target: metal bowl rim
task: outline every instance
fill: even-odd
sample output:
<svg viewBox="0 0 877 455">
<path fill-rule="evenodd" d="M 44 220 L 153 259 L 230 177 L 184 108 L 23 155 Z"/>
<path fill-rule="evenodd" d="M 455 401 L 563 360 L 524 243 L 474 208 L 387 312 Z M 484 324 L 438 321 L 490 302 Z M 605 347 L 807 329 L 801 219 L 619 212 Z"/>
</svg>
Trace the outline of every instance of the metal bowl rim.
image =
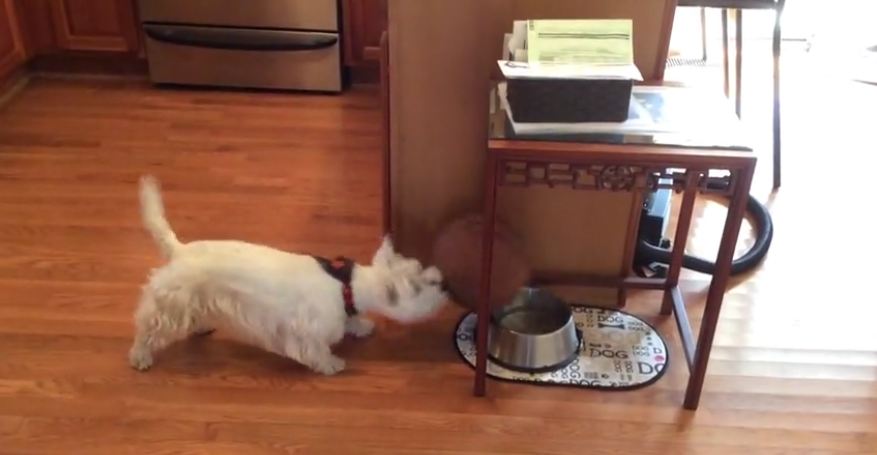
<svg viewBox="0 0 877 455">
<path fill-rule="evenodd" d="M 571 326 L 575 329 L 575 324 L 573 312 L 569 306 L 562 300 L 543 290 L 535 288 L 522 288 L 516 296 L 513 302 L 490 313 L 490 322 L 492 327 L 504 333 L 520 336 L 533 338 L 552 337 L 563 332 L 569 331 Z M 564 321 L 560 324 L 558 328 L 550 332 L 542 333 L 531 333 L 514 330 L 502 325 L 500 321 L 509 314 L 513 313 L 513 311 L 509 311 L 523 294 L 535 294 L 544 296 L 547 302 L 551 304 L 553 308 L 559 308 L 564 314 Z M 521 305 L 525 307 L 530 306 L 528 302 Z M 538 308 L 538 305 L 532 305 L 533 307 Z"/>
<path fill-rule="evenodd" d="M 575 323 L 571 314 L 570 315 L 561 326 L 551 332 L 541 333 L 534 333 L 522 332 L 508 328 L 496 320 L 491 320 L 491 326 L 497 330 L 501 331 L 501 332 L 517 336 L 532 338 L 553 337 L 564 332 L 569 332 L 570 327 L 575 328 Z"/>
</svg>

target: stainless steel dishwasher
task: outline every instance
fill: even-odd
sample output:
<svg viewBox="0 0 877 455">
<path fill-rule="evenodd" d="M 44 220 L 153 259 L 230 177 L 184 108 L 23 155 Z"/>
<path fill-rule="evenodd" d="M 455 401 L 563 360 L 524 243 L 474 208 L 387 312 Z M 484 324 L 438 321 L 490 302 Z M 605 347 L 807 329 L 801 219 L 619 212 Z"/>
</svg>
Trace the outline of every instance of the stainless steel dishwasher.
<svg viewBox="0 0 877 455">
<path fill-rule="evenodd" d="M 338 0 L 139 0 L 139 14 L 145 37 L 150 79 L 156 83 L 188 84 L 231 87 L 285 89 L 337 92 L 343 89 L 341 41 Z"/>
</svg>

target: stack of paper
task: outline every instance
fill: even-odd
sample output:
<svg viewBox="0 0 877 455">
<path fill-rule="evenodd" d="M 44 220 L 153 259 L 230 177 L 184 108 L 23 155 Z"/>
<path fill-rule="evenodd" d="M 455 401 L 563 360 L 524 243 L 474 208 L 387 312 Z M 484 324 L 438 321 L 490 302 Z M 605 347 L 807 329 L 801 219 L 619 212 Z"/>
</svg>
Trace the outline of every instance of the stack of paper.
<svg viewBox="0 0 877 455">
<path fill-rule="evenodd" d="M 507 78 L 538 78 L 613 79 L 642 80 L 642 75 L 633 60 L 632 21 L 624 19 L 596 20 L 531 20 L 514 22 L 512 33 L 505 36 L 504 59 L 499 61 L 500 68 Z"/>
</svg>

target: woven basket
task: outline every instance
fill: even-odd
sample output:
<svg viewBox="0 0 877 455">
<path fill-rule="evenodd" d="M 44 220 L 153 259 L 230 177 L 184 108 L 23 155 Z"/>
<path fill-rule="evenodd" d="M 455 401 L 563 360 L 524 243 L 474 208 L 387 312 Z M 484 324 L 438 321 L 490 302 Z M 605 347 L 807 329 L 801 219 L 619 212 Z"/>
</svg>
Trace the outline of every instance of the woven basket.
<svg viewBox="0 0 877 455">
<path fill-rule="evenodd" d="M 622 122 L 628 119 L 633 80 L 599 79 L 576 80 L 570 79 L 508 79 L 507 84 L 507 97 L 515 122 L 528 123 Z"/>
</svg>

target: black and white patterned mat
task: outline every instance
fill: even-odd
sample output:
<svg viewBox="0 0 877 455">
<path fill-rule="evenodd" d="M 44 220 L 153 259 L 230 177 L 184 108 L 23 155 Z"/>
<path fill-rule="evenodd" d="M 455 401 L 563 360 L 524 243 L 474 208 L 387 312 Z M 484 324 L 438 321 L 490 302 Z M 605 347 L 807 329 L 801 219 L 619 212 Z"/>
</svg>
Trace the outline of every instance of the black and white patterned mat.
<svg viewBox="0 0 877 455">
<path fill-rule="evenodd" d="M 616 310 L 579 305 L 571 305 L 576 325 L 583 333 L 583 341 L 579 356 L 566 366 L 557 370 L 543 373 L 520 372 L 502 367 L 488 359 L 487 373 L 489 377 L 505 380 L 550 385 L 559 385 L 611 390 L 631 390 L 652 384 L 663 376 L 669 360 L 667 345 L 655 328 L 644 321 L 630 314 Z M 455 332 L 455 344 L 459 354 L 473 369 L 476 361 L 476 351 L 474 335 L 477 319 L 476 313 L 469 313 L 461 319 Z"/>
</svg>

